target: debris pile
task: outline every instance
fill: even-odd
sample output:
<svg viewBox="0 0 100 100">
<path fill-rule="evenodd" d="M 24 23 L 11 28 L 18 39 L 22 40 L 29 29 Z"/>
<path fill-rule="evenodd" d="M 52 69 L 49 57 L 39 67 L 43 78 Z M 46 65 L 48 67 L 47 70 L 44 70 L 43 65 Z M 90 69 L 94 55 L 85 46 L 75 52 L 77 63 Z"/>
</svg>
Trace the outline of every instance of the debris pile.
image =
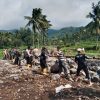
<svg viewBox="0 0 100 100">
<path fill-rule="evenodd" d="M 84 78 L 84 74 L 85 73 L 81 72 L 81 76 L 79 80 L 76 83 L 74 80 L 75 75 L 77 67 L 78 66 L 74 64 L 73 60 L 69 59 L 68 60 L 68 64 L 73 81 L 67 80 L 66 78 L 62 77 L 58 74 L 52 74 L 51 72 L 49 76 L 42 75 L 38 70 L 39 70 L 39 65 L 33 65 L 33 67 L 31 68 L 27 68 L 23 62 L 23 65 L 19 67 L 20 66 L 13 65 L 10 61 L 4 60 L 0 60 L 0 100 L 100 100 L 100 61 L 91 60 L 87 61 L 88 66 L 90 70 L 91 80 L 92 78 L 93 84 L 90 88 Z M 49 67 L 54 64 L 54 63 L 56 60 L 57 59 L 50 58 L 48 61 Z"/>
</svg>

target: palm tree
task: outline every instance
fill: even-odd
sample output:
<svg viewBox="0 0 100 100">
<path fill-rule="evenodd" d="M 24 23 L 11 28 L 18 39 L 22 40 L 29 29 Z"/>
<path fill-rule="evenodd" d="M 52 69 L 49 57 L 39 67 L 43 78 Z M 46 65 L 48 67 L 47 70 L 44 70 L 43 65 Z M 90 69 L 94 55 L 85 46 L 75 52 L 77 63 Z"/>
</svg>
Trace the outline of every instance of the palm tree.
<svg viewBox="0 0 100 100">
<path fill-rule="evenodd" d="M 47 16 L 43 15 L 42 19 L 42 23 L 41 21 L 40 25 L 42 33 L 43 45 L 45 44 L 45 37 L 47 37 L 47 33 L 48 29 L 52 26 L 50 23 L 51 22 L 46 19 Z"/>
<path fill-rule="evenodd" d="M 32 25 L 33 35 L 33 45 L 35 45 L 34 40 L 35 36 L 34 38 L 34 34 L 38 31 L 39 32 L 40 31 L 39 28 L 38 24 L 39 26 L 38 19 L 40 19 L 41 13 L 41 9 L 39 8 L 40 9 L 34 8 L 36 9 L 33 9 L 32 13 L 32 17 L 28 16 L 25 16 L 25 19 L 29 20 L 29 21 L 26 26 L 26 27 Z"/>
<path fill-rule="evenodd" d="M 99 0 L 98 4 L 95 5 L 93 2 L 92 7 L 92 12 L 91 12 L 86 16 L 93 19 L 93 21 L 88 24 L 87 27 L 89 26 L 91 29 L 95 29 L 96 30 L 97 38 L 97 48 L 98 46 L 98 36 L 100 33 L 100 2 Z"/>
<path fill-rule="evenodd" d="M 35 35 L 35 33 L 36 33 L 40 34 L 38 33 L 42 33 L 47 29 L 48 29 L 49 24 L 50 25 L 48 20 L 47 20 L 45 15 L 42 14 L 42 9 L 38 8 L 34 8 L 36 9 L 33 9 L 32 13 L 32 17 L 28 16 L 25 16 L 25 19 L 28 19 L 29 21 L 26 26 L 28 26 L 32 25 L 32 29 Z M 39 44 L 39 40 L 38 38 L 38 42 Z M 38 37 L 39 39 L 39 34 Z M 33 39 L 33 41 L 34 41 L 34 40 Z"/>
</svg>

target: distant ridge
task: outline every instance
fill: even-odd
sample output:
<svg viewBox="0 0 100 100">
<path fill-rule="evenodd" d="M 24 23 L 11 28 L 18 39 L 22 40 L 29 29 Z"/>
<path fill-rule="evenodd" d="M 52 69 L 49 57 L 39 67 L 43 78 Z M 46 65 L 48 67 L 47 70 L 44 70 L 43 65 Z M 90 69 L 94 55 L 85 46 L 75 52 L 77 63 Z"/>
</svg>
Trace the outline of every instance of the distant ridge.
<svg viewBox="0 0 100 100">
<path fill-rule="evenodd" d="M 84 28 L 82 27 L 66 27 L 62 28 L 57 30 L 58 29 L 49 29 L 48 32 L 48 36 L 50 37 L 63 36 L 64 36 L 64 34 L 72 35 L 72 34 L 80 31 L 80 29 Z M 19 30 L 15 29 L 11 29 L 13 30 L 0 30 L 0 32 L 9 32 L 14 33 Z"/>
<path fill-rule="evenodd" d="M 48 31 L 48 35 L 49 37 L 62 36 L 65 34 L 72 35 L 72 34 L 80 31 L 80 29 L 84 28 L 82 27 L 64 27 L 66 28 L 62 28 L 58 30 L 50 29 Z"/>
<path fill-rule="evenodd" d="M 0 30 L 0 32 L 9 32 L 14 33 L 18 30 L 17 29 L 13 29 L 11 30 Z"/>
</svg>

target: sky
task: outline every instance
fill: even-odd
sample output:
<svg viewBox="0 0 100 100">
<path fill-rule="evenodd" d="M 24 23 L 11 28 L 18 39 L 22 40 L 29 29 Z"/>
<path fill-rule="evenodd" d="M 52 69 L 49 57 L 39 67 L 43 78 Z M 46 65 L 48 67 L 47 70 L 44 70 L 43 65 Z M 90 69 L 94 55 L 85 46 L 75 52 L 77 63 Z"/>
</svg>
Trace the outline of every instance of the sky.
<svg viewBox="0 0 100 100">
<path fill-rule="evenodd" d="M 95 5 L 99 0 L 0 0 L 0 30 L 2 29 L 6 30 L 13 29 L 19 29 L 21 27 L 25 27 L 28 21 L 24 19 L 24 16 L 31 16 L 33 7 L 34 8 L 41 8 L 44 15 L 47 15 L 47 19 L 51 21 L 52 27 L 50 28 L 59 29 L 65 27 L 76 26 L 74 27 L 84 26 L 88 24 L 91 20 L 88 18 L 86 18 L 86 15 L 90 12 L 92 11 L 92 4 L 94 1 Z"/>
</svg>

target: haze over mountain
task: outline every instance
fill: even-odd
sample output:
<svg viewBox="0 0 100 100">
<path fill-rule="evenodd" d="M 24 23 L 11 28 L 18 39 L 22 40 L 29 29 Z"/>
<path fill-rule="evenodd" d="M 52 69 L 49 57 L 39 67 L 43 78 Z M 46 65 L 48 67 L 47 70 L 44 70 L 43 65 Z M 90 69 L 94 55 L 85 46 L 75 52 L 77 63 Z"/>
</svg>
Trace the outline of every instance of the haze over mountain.
<svg viewBox="0 0 100 100">
<path fill-rule="evenodd" d="M 57 30 L 58 29 L 49 29 L 48 31 L 48 35 L 49 37 L 53 37 L 62 35 L 62 37 L 65 33 L 66 34 L 70 35 L 74 33 L 79 32 L 81 27 L 66 27 L 62 28 Z M 13 33 L 17 31 L 17 29 L 13 29 L 11 30 L 0 30 L 0 32 L 9 32 Z"/>
<path fill-rule="evenodd" d="M 13 29 L 11 30 L 0 30 L 0 32 L 9 32 L 13 33 L 17 31 L 17 29 Z"/>
<path fill-rule="evenodd" d="M 80 31 L 81 30 L 79 29 L 83 27 L 65 27 L 66 28 L 62 28 L 58 30 L 56 30 L 52 29 L 48 30 L 48 35 L 49 37 L 62 36 L 65 34 L 72 35 L 72 34 Z"/>
</svg>

